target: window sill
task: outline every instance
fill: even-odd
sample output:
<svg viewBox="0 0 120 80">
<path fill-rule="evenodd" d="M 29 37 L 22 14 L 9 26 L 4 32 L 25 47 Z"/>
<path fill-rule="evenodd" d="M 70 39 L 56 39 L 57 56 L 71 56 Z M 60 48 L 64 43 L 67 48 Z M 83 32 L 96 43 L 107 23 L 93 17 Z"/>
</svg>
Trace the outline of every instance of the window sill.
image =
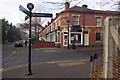
<svg viewBox="0 0 120 80">
<path fill-rule="evenodd" d="M 55 42 L 56 44 L 60 44 L 60 42 Z"/>
<path fill-rule="evenodd" d="M 101 25 L 99 26 L 95 26 L 98 27 L 103 27 Z"/>
</svg>

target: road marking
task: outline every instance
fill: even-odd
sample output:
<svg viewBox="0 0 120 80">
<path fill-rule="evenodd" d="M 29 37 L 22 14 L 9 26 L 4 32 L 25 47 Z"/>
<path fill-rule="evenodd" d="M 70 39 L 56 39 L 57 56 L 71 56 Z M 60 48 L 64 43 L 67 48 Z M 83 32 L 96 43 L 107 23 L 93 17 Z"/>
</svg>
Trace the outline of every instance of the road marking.
<svg viewBox="0 0 120 80">
<path fill-rule="evenodd" d="M 21 48 L 19 47 L 17 48 L 13 51 L 13 53 L 17 53 L 17 49 L 18 50 Z"/>
<path fill-rule="evenodd" d="M 66 60 L 56 61 L 44 62 L 32 63 L 32 65 L 45 64 L 55 64 L 55 63 L 60 66 L 62 67 L 67 66 L 69 66 L 81 64 L 86 64 L 84 63 L 83 62 L 84 61 L 88 61 L 90 59 L 80 59 L 82 60 L 78 59 L 80 60 Z M 24 67 L 25 67 L 29 64 L 23 64 L 25 65 L 13 66 L 14 67 L 5 68 L 1 70 L 0 71 L 0 72 L 4 72 L 16 69 Z M 81 60 L 82 62 L 80 62 Z M 68 65 L 65 65 L 66 64 Z"/>
<path fill-rule="evenodd" d="M 43 51 L 46 52 L 55 52 L 57 50 L 45 50 L 47 51 Z"/>
<path fill-rule="evenodd" d="M 0 69 L 0 71 L 1 73 L 3 69 Z"/>
<path fill-rule="evenodd" d="M 78 65 L 85 64 L 84 62 L 71 62 L 67 63 L 58 63 L 59 66 L 62 67 L 74 66 Z"/>
</svg>

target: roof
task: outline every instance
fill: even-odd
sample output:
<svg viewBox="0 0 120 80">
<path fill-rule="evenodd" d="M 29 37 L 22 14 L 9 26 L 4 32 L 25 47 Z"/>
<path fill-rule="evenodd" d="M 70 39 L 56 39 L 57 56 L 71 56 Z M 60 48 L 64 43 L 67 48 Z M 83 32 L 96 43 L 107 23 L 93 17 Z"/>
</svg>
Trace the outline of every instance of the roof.
<svg viewBox="0 0 120 80">
<path fill-rule="evenodd" d="M 66 10 L 61 12 L 61 13 L 64 12 L 79 12 L 92 13 L 98 13 L 111 14 L 120 14 L 120 11 L 109 11 L 97 10 L 93 10 L 88 8 L 76 6 L 72 6 L 74 7 L 69 8 Z"/>
</svg>

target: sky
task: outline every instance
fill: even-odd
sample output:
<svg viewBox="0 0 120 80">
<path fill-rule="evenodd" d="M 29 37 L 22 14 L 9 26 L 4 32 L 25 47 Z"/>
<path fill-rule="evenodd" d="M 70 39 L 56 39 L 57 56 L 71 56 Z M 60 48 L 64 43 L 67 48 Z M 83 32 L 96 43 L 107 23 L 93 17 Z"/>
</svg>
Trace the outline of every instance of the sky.
<svg viewBox="0 0 120 80">
<path fill-rule="evenodd" d="M 10 22 L 8 23 L 13 23 L 13 25 L 16 25 L 17 23 L 21 23 L 25 22 L 25 18 L 26 14 L 25 14 L 19 10 L 19 5 L 21 5 L 27 9 L 27 4 L 29 3 L 33 3 L 34 5 L 33 13 L 34 12 L 48 13 L 52 13 L 54 16 L 52 17 L 55 17 L 55 14 L 60 12 L 64 10 L 64 4 L 60 5 L 61 4 L 56 4 L 46 3 L 48 2 L 52 2 L 56 3 L 55 2 L 59 3 L 63 3 L 67 0 L 0 0 L 0 18 L 4 18 Z M 96 1 L 98 2 L 102 0 L 73 0 L 74 1 L 70 3 L 70 7 L 75 6 L 73 5 L 82 6 L 83 4 L 87 4 L 88 6 L 88 8 L 93 9 L 103 10 L 107 10 L 107 8 L 106 7 L 102 7 L 102 9 L 98 4 L 97 6 Z M 47 23 L 48 20 L 50 20 L 50 18 L 41 18 L 46 20 L 45 21 L 43 25 Z M 83 1 L 82 2 L 78 4 L 76 3 L 81 2 L 79 1 Z"/>
</svg>

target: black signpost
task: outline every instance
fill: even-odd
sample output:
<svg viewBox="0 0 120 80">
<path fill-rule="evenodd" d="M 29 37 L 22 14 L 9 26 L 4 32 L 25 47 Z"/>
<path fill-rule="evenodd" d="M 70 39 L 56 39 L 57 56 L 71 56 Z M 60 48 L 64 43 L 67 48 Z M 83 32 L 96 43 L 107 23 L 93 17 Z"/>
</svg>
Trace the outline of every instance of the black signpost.
<svg viewBox="0 0 120 80">
<path fill-rule="evenodd" d="M 34 6 L 32 3 L 28 3 L 27 6 L 27 7 L 29 10 L 29 11 L 26 9 L 21 5 L 19 6 L 19 10 L 28 15 L 25 17 L 25 21 L 26 20 L 29 18 L 30 18 L 29 23 L 30 24 L 29 29 L 29 57 L 28 70 L 28 75 L 32 75 L 31 62 L 31 18 L 34 17 L 52 17 L 53 15 L 49 13 L 32 13 L 32 8 L 33 10 Z"/>
</svg>

